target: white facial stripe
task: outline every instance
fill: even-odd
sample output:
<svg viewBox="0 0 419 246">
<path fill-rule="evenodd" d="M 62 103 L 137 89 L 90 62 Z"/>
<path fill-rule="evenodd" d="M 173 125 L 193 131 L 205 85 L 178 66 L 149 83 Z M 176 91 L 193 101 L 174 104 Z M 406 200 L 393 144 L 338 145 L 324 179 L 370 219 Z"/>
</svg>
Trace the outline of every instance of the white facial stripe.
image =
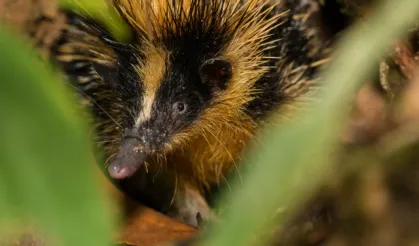
<svg viewBox="0 0 419 246">
<path fill-rule="evenodd" d="M 152 106 L 155 100 L 156 92 L 160 86 L 162 80 L 164 75 L 167 68 L 167 60 L 168 52 L 162 48 L 146 42 L 144 47 L 142 47 L 142 52 L 144 55 L 145 59 L 139 59 L 137 64 L 134 65 L 134 68 L 137 72 L 140 78 L 139 83 L 142 83 L 144 90 L 142 105 L 142 107 L 134 124 L 138 127 L 144 122 L 151 118 L 152 110 Z"/>
<path fill-rule="evenodd" d="M 137 127 L 142 123 L 147 120 L 150 119 L 152 111 L 152 106 L 155 98 L 155 94 L 154 91 L 146 90 L 146 92 L 143 97 L 142 108 L 142 110 L 140 110 L 137 120 L 136 120 L 135 124 Z"/>
</svg>

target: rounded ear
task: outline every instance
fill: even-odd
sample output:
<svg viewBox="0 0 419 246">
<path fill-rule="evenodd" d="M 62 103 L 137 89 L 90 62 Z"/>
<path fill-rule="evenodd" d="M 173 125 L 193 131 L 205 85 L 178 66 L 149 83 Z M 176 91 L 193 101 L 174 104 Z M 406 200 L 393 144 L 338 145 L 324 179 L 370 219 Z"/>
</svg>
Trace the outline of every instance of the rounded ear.
<svg viewBox="0 0 419 246">
<path fill-rule="evenodd" d="M 213 91 L 219 91 L 225 89 L 228 81 L 231 79 L 233 70 L 231 63 L 225 60 L 219 59 L 210 59 L 205 62 L 200 68 L 200 77 L 202 82 L 212 88 Z"/>
</svg>

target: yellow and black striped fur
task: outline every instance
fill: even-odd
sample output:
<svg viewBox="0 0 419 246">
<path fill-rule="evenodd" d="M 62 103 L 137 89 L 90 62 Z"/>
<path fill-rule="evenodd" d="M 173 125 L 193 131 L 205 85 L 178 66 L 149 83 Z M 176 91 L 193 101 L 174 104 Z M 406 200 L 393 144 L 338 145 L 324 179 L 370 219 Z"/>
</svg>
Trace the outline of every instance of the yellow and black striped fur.
<svg viewBox="0 0 419 246">
<path fill-rule="evenodd" d="M 132 37 L 128 43 L 119 43 L 98 23 L 73 13 L 68 13 L 69 20 L 63 36 L 54 48 L 55 57 L 80 93 L 83 103 L 93 112 L 97 143 L 105 151 L 109 173 L 127 193 L 148 205 L 192 225 L 196 225 L 198 213 L 206 220 L 211 214 L 205 195 L 224 181 L 225 177 L 238 168 L 245 146 L 252 142 L 261 126 L 266 123 L 276 123 L 267 119 L 286 119 L 289 111 L 309 93 L 314 85 L 316 71 L 323 58 L 323 48 L 326 44 L 319 42 L 315 33 L 307 24 L 306 6 L 291 0 L 275 1 L 257 0 L 114 0 L 114 6 L 131 27 Z"/>
</svg>

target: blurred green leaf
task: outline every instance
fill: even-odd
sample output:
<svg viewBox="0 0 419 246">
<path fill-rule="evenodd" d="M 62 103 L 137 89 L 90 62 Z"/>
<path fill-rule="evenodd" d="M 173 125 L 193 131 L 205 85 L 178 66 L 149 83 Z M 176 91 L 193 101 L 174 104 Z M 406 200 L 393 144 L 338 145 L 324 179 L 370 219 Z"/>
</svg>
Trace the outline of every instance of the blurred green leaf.
<svg viewBox="0 0 419 246">
<path fill-rule="evenodd" d="M 298 120 L 274 129 L 269 129 L 264 145 L 255 149 L 245 165 L 250 167 L 242 177 L 243 183 L 236 182 L 234 191 L 229 193 L 221 201 L 229 209 L 224 221 L 208 231 L 208 237 L 201 243 L 205 245 L 249 245 L 254 236 L 268 231 L 270 224 L 267 219 L 272 218 L 278 208 L 287 208 L 289 213 L 299 207 L 295 206 L 312 193 L 324 178 L 327 178 L 331 155 L 338 140 L 347 115 L 347 103 L 353 97 L 356 90 L 366 79 L 372 70 L 374 63 L 385 50 L 391 40 L 407 31 L 407 27 L 413 23 L 413 19 L 419 15 L 419 0 L 407 0 L 399 1 L 389 0 L 383 2 L 378 11 L 365 22 L 356 26 L 343 37 L 328 70 L 322 75 L 322 83 L 326 85 L 323 90 L 317 94 L 318 100 L 313 103 L 304 115 L 296 116 Z"/>
<path fill-rule="evenodd" d="M 0 127 L 0 218 L 4 218 L 12 212 L 17 216 L 29 215 L 35 218 L 63 242 L 63 245 L 80 246 L 109 245 L 114 219 L 109 212 L 110 202 L 99 190 L 99 183 L 95 171 L 95 164 L 91 152 L 91 147 L 84 122 L 81 121 L 75 107 L 76 103 L 68 92 L 65 83 L 52 74 L 51 68 L 37 58 L 32 50 L 4 28 L 0 28 L 0 86 L 0 110 L 1 114 Z"/>
<path fill-rule="evenodd" d="M 59 0 L 63 8 L 72 10 L 91 17 L 103 23 L 119 41 L 127 40 L 130 34 L 128 26 L 120 17 L 115 10 L 108 2 L 112 1 L 100 0 Z"/>
</svg>

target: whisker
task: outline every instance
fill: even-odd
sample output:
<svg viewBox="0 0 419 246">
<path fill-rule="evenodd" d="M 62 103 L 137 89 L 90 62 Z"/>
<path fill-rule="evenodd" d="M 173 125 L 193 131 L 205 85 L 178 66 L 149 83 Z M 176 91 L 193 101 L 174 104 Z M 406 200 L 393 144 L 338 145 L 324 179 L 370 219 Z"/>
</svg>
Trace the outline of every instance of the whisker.
<svg viewBox="0 0 419 246">
<path fill-rule="evenodd" d="M 75 86 L 70 84 L 70 86 L 74 88 L 75 89 L 80 92 L 90 100 L 110 118 L 114 123 L 122 129 L 123 129 L 121 125 L 109 114 L 106 110 L 97 103 L 96 102 L 94 99 L 82 90 Z"/>
<path fill-rule="evenodd" d="M 239 171 L 238 166 L 233 156 L 226 146 L 223 143 L 210 129 L 206 129 L 206 131 L 212 135 L 216 141 L 218 141 L 221 146 L 225 149 L 226 153 L 230 156 L 231 160 L 233 163 L 239 178 L 240 182 L 242 182 L 242 178 Z"/>
<path fill-rule="evenodd" d="M 109 165 L 110 160 L 114 158 L 117 154 L 117 152 L 109 156 L 105 162 L 105 167 L 106 169 Z"/>
</svg>

